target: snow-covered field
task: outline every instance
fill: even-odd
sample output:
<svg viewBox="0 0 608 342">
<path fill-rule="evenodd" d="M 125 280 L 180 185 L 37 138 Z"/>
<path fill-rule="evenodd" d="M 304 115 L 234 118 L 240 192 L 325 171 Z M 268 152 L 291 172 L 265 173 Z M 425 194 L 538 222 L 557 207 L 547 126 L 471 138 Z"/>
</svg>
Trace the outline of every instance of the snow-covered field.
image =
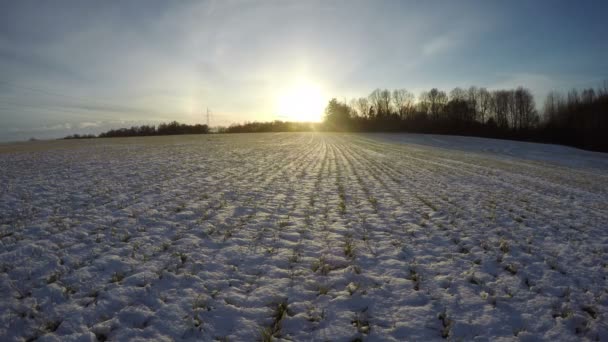
<svg viewBox="0 0 608 342">
<path fill-rule="evenodd" d="M 257 339 L 369 341 L 490 340 L 608 340 L 608 156 L 564 147 L 497 141 L 475 143 L 475 138 L 441 137 L 439 146 L 427 143 L 434 137 L 413 135 L 352 135 L 303 133 L 299 134 L 253 134 L 111 139 L 10 145 L 0 147 L 0 340 L 78 341 L 145 339 L 231 340 L 252 341 Z"/>
</svg>

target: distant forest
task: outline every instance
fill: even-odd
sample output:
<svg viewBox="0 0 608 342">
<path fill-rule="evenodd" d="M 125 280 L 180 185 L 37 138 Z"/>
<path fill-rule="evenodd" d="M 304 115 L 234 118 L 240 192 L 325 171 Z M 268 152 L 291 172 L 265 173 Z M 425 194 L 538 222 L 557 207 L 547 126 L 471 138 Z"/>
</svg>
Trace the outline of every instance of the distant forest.
<svg viewBox="0 0 608 342">
<path fill-rule="evenodd" d="M 324 130 L 324 124 L 320 123 L 297 122 L 277 121 L 267 122 L 249 122 L 242 124 L 234 124 L 227 127 L 222 127 L 218 128 L 218 133 L 247 133 L 270 132 L 295 132 L 316 131 L 320 131 Z"/>
<path fill-rule="evenodd" d="M 257 122 L 233 125 L 220 131 L 228 133 L 258 132 L 302 131 L 311 130 L 365 132 L 403 132 L 462 135 L 563 144 L 591 150 L 608 152 L 608 82 L 604 82 L 604 86 L 597 89 L 570 90 L 566 95 L 556 92 L 549 93 L 539 114 L 533 95 L 528 88 L 520 87 L 515 89 L 489 90 L 473 86 L 467 89 L 455 88 L 448 93 L 435 88 L 421 93 L 417 98 L 414 94 L 404 89 L 389 90 L 376 89 L 367 97 L 356 98 L 348 101 L 331 100 L 325 110 L 325 116 L 322 124 L 312 125 L 276 121 L 263 123 Z"/>
<path fill-rule="evenodd" d="M 205 134 L 209 133 L 209 129 L 207 125 L 198 124 L 192 125 L 182 124 L 175 121 L 168 123 L 162 123 L 157 126 L 151 125 L 133 126 L 130 128 L 113 129 L 103 133 L 101 133 L 97 136 L 89 134 L 87 135 L 82 135 L 76 134 L 67 136 L 63 139 L 86 139 L 100 137 L 98 138 L 119 137 L 152 136 L 167 135 L 194 134 Z"/>
<path fill-rule="evenodd" d="M 389 90 L 376 89 L 369 96 L 353 99 L 349 101 L 330 100 L 325 110 L 324 122 L 320 123 L 304 123 L 279 121 L 267 122 L 250 122 L 217 128 L 218 133 L 329 131 L 356 132 L 403 132 L 463 135 L 563 144 L 591 150 L 608 152 L 608 81 L 602 87 L 579 90 L 574 89 L 565 94 L 554 92 L 548 94 L 539 113 L 534 97 L 529 89 L 521 87 L 515 89 L 489 90 L 473 86 L 467 89 L 455 88 L 448 93 L 435 88 L 421 93 L 418 97 L 404 89 Z M 183 134 L 209 134 L 209 128 L 205 125 L 186 125 L 175 122 L 166 124 L 117 129 L 102 133 L 98 137 L 114 137 Z M 65 138 L 92 138 L 92 135 L 74 135 Z"/>
<path fill-rule="evenodd" d="M 420 94 L 417 101 L 412 93 L 402 89 L 392 91 L 376 89 L 367 97 L 354 99 L 347 103 L 332 99 L 326 109 L 324 122 L 327 129 L 343 131 L 399 131 L 424 133 L 466 135 L 564 144 L 597 151 L 608 151 L 608 83 L 604 83 L 604 87 L 597 89 L 572 90 L 566 94 L 552 92 L 546 97 L 541 114 L 537 110 L 534 98 L 528 89 L 521 87 L 514 89 L 489 91 L 484 88 L 471 87 L 467 89 L 455 88 L 448 94 L 435 88 Z"/>
</svg>

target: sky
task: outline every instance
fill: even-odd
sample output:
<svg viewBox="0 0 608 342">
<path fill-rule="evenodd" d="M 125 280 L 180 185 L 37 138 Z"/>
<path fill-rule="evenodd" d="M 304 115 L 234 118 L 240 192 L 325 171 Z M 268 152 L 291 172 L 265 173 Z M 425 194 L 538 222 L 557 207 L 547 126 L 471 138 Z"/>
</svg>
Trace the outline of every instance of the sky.
<svg viewBox="0 0 608 342">
<path fill-rule="evenodd" d="M 375 88 L 405 88 L 416 94 L 434 87 L 446 90 L 473 85 L 494 89 L 524 86 L 531 89 L 540 105 L 548 91 L 600 86 L 608 77 L 608 1 L 569 1 L 547 0 L 524 1 L 346 1 L 59 1 L 0 1 L 0 141 L 59 137 L 75 133 L 97 133 L 113 128 L 173 121 L 188 123 L 206 123 L 205 109 L 211 109 L 211 126 L 249 121 L 282 120 L 319 120 L 325 103 L 333 97 L 340 99 L 367 96 Z"/>
</svg>

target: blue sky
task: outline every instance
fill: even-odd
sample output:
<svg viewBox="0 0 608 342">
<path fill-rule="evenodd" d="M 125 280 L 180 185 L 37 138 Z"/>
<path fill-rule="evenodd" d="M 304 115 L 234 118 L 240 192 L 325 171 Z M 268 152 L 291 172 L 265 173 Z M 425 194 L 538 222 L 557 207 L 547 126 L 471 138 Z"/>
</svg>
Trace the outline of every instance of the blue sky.
<svg viewBox="0 0 608 342">
<path fill-rule="evenodd" d="M 608 9 L 607 1 L 540 1 L 531 1 L 151 1 L 17 1 L 0 3 L 0 140 L 57 137 L 70 133 L 100 132 L 109 128 L 173 120 L 190 123 L 203 122 L 202 112 L 208 107 L 213 110 L 212 125 L 257 120 L 290 119 L 276 106 L 287 89 L 297 89 L 302 84 L 313 85 L 322 100 L 366 96 L 375 88 L 405 88 L 416 93 L 434 86 L 449 91 L 452 87 L 474 85 L 492 88 L 526 86 L 532 90 L 541 104 L 547 91 L 599 85 L 608 78 L 608 21 L 604 19 Z"/>
</svg>

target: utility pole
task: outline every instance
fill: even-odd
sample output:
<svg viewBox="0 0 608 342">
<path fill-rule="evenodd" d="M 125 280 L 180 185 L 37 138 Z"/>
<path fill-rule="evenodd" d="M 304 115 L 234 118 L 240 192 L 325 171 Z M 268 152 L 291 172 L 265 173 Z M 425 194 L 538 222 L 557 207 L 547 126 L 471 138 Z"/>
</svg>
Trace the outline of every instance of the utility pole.
<svg viewBox="0 0 608 342">
<path fill-rule="evenodd" d="M 208 107 L 207 106 L 206 115 L 206 122 L 209 129 L 210 129 L 210 117 L 211 113 Z"/>
</svg>

